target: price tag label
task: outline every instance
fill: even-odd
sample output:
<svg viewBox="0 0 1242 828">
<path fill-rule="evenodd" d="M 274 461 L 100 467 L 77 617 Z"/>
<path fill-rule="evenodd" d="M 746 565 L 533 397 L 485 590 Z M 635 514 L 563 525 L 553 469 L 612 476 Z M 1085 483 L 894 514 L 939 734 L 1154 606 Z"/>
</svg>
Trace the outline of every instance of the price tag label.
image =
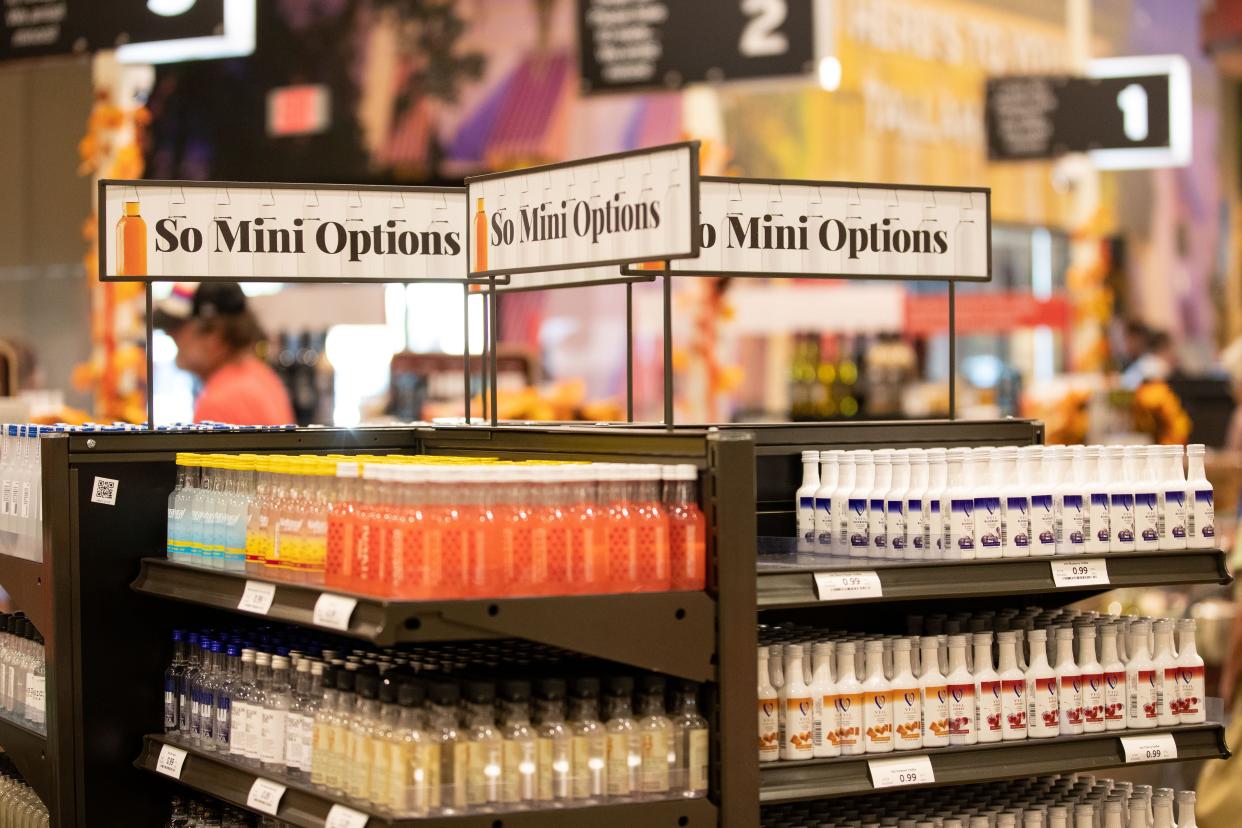
<svg viewBox="0 0 1242 828">
<path fill-rule="evenodd" d="M 357 603 L 355 598 L 324 593 L 319 596 L 316 602 L 313 614 L 313 624 L 341 631 L 347 631 L 352 615 Z"/>
<path fill-rule="evenodd" d="M 276 584 L 247 580 L 242 597 L 237 609 L 266 616 L 272 605 L 276 588 Z"/>
<path fill-rule="evenodd" d="M 259 777 L 255 779 L 249 792 L 247 800 L 247 807 L 265 814 L 276 816 L 282 798 L 286 790 L 286 786 L 268 779 Z"/>
<path fill-rule="evenodd" d="M 1170 760 L 1177 759 L 1177 748 L 1175 740 L 1172 734 L 1165 733 L 1145 736 L 1121 737 L 1121 741 L 1126 763 L 1135 763 Z"/>
<path fill-rule="evenodd" d="M 1057 588 L 1110 584 L 1106 561 L 1102 559 L 1092 559 L 1088 560 L 1054 560 L 1050 562 L 1054 584 Z"/>
<path fill-rule="evenodd" d="M 929 784 L 935 781 L 930 757 L 918 756 L 868 760 L 868 764 L 874 789 Z"/>
<path fill-rule="evenodd" d="M 326 828 L 365 828 L 368 820 L 368 815 L 339 804 L 334 804 L 328 814 L 324 824 Z"/>
<path fill-rule="evenodd" d="M 835 601 L 882 597 L 882 589 L 879 577 L 875 571 L 819 572 L 815 573 L 816 589 L 820 601 Z"/>
<path fill-rule="evenodd" d="M 155 770 L 159 773 L 179 780 L 187 754 L 185 750 L 165 744 L 161 747 Z"/>
</svg>

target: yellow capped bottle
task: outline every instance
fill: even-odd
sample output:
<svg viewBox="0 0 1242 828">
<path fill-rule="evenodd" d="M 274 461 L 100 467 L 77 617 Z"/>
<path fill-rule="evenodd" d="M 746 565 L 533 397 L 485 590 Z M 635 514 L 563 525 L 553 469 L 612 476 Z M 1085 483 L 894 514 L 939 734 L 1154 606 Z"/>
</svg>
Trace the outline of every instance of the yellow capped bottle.
<svg viewBox="0 0 1242 828">
<path fill-rule="evenodd" d="M 147 236 L 145 220 L 140 216 L 138 201 L 125 201 L 124 206 L 124 215 L 117 221 L 116 232 L 116 243 L 115 264 L 117 276 L 147 276 Z"/>
</svg>

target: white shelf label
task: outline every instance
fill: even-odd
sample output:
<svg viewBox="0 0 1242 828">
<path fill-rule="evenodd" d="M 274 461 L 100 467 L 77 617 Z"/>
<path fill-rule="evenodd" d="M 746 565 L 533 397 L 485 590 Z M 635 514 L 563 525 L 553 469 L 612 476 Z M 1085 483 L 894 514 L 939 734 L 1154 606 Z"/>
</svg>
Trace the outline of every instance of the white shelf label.
<svg viewBox="0 0 1242 828">
<path fill-rule="evenodd" d="M 255 779 L 247 798 L 247 807 L 265 814 L 276 816 L 282 798 L 286 790 L 286 786 L 268 779 L 259 777 Z"/>
<path fill-rule="evenodd" d="M 1057 588 L 1096 585 L 1110 585 L 1106 561 L 1102 559 L 1079 560 L 1054 560 L 1050 562 L 1054 584 Z"/>
<path fill-rule="evenodd" d="M 164 744 L 157 759 L 155 771 L 179 780 L 187 754 L 185 750 Z"/>
<path fill-rule="evenodd" d="M 275 584 L 258 581 L 247 580 L 242 597 L 237 609 L 266 616 L 272 605 L 276 588 Z"/>
<path fill-rule="evenodd" d="M 929 784 L 935 781 L 931 760 L 927 755 L 867 760 L 874 789 Z"/>
<path fill-rule="evenodd" d="M 1177 759 L 1177 747 L 1173 734 L 1166 733 L 1147 736 L 1120 737 L 1126 763 L 1137 763 Z"/>
<path fill-rule="evenodd" d="M 325 828 L 365 828 L 369 818 L 367 814 L 359 812 L 340 804 L 334 804 L 328 814 L 324 824 Z"/>
<path fill-rule="evenodd" d="M 816 590 L 820 601 L 834 601 L 882 597 L 882 589 L 879 577 L 875 571 L 867 570 L 863 571 L 823 572 L 815 573 Z"/>
<path fill-rule="evenodd" d="M 316 602 L 313 614 L 313 624 L 341 631 L 347 631 L 352 615 L 357 603 L 355 598 L 324 593 L 319 596 Z"/>
</svg>

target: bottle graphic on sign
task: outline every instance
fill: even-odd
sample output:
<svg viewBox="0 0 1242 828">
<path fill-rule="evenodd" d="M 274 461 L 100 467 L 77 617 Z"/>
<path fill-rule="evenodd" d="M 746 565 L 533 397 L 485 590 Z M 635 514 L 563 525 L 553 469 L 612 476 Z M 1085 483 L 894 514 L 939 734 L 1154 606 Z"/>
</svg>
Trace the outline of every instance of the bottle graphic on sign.
<svg viewBox="0 0 1242 828">
<path fill-rule="evenodd" d="M 116 276 L 145 276 L 147 272 L 146 224 L 139 212 L 139 202 L 127 200 L 124 204 L 124 215 L 117 221 L 116 232 Z"/>
<path fill-rule="evenodd" d="M 480 197 L 477 201 L 474 229 L 475 241 L 475 271 L 484 271 L 488 269 L 488 246 L 487 223 L 484 205 L 484 199 Z"/>
</svg>

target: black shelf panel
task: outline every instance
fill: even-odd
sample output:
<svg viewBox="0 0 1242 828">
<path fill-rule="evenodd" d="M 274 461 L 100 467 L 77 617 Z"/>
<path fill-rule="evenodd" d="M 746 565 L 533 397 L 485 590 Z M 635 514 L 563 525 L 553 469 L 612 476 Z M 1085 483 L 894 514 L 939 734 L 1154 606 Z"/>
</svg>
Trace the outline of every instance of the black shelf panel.
<svg viewBox="0 0 1242 828">
<path fill-rule="evenodd" d="M 678 799 L 559 809 L 503 812 L 455 816 L 399 818 L 347 802 L 341 803 L 370 816 L 366 828 L 580 828 L 586 824 L 596 828 L 632 828 L 640 825 L 646 828 L 708 828 L 717 824 L 717 807 L 707 799 Z M 216 754 L 203 751 L 161 735 L 147 735 L 144 740 L 142 753 L 134 763 L 135 767 L 154 773 L 162 745 L 169 744 L 188 752 L 179 779 L 181 784 L 244 808 L 248 794 L 256 778 L 268 778 L 286 786 L 277 817 L 301 828 L 321 828 L 332 805 L 339 802 L 330 795 L 312 786 L 283 778 L 258 773 L 253 769 L 233 763 Z"/>
<path fill-rule="evenodd" d="M 52 802 L 51 769 L 47 756 L 47 739 L 45 735 L 4 716 L 0 716 L 0 749 L 9 758 L 25 780 L 47 805 Z"/>
<path fill-rule="evenodd" d="M 314 628 L 313 613 L 316 601 L 325 592 L 353 597 L 358 601 L 345 634 L 384 646 L 408 642 L 520 638 L 697 681 L 715 679 L 715 602 L 705 591 L 444 601 L 395 601 L 316 586 L 274 582 L 277 590 L 266 618 Z M 144 558 L 132 589 L 145 594 L 236 612 L 247 581 L 246 575 L 204 569 L 157 558 Z"/>
<path fill-rule="evenodd" d="M 45 583 L 45 573 L 43 564 L 7 554 L 0 554 L 0 586 L 12 599 L 13 609 L 23 611 L 35 626 L 47 636 L 50 626 L 47 609 L 47 595 Z"/>
<path fill-rule="evenodd" d="M 1126 765 L 1121 737 L 1141 737 L 1164 733 L 1172 733 L 1177 747 L 1177 762 L 1230 757 L 1223 725 L 1215 721 L 1207 724 L 1138 730 L 1127 730 L 1044 739 L 994 743 L 802 761 L 778 761 L 760 766 L 760 802 L 769 803 L 867 794 L 892 788 L 875 789 L 872 785 L 867 760 L 927 755 L 931 759 L 935 783 L 916 787 L 942 787 L 1057 773 L 1091 772 Z"/>
<path fill-rule="evenodd" d="M 795 540 L 779 538 L 761 538 L 757 578 L 758 610 L 765 610 L 923 599 L 944 599 L 1038 594 L 1099 592 L 1118 588 L 1196 584 L 1229 584 L 1232 580 L 1223 550 L 1167 551 L 953 561 L 917 561 L 856 557 L 822 556 L 792 552 Z M 882 597 L 820 602 L 816 593 L 815 573 L 858 570 L 875 570 L 882 585 Z M 1053 582 L 1050 561 L 1096 560 L 1106 560 L 1110 584 L 1059 588 Z"/>
</svg>

